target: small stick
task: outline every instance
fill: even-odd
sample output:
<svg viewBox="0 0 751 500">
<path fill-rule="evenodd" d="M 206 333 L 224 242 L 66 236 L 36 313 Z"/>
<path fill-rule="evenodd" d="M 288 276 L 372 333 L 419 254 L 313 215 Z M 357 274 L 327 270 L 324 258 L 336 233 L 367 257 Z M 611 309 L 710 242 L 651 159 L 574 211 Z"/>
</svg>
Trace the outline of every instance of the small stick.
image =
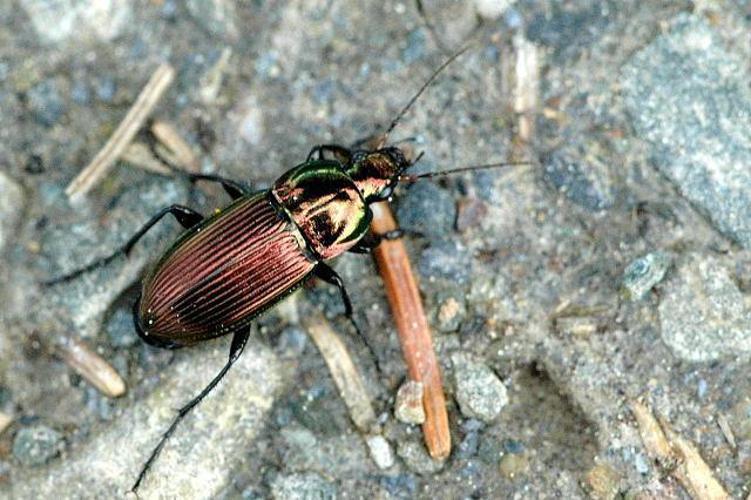
<svg viewBox="0 0 751 500">
<path fill-rule="evenodd" d="M 68 186 L 65 191 L 70 200 L 74 200 L 84 195 L 93 188 L 99 180 L 103 178 L 127 147 L 174 78 L 176 72 L 169 64 L 162 64 L 155 71 L 122 121 L 107 142 L 91 161 Z"/>
<path fill-rule="evenodd" d="M 353 362 L 344 344 L 321 314 L 318 313 L 303 322 L 310 336 L 323 356 L 340 394 L 348 408 L 352 419 L 358 429 L 364 433 L 371 433 L 374 429 L 376 417 L 362 379 Z"/>
<path fill-rule="evenodd" d="M 145 144 L 138 142 L 132 142 L 121 155 L 121 159 L 137 167 L 147 171 L 167 176 L 173 175 L 173 172 L 153 155 L 150 148 Z"/>
<path fill-rule="evenodd" d="M 731 498 L 714 476 L 711 469 L 702 458 L 692 443 L 684 439 L 675 432 L 665 420 L 656 418 L 648 407 L 637 401 L 631 401 L 630 406 L 639 427 L 639 431 L 647 452 L 661 464 L 667 468 L 670 472 L 683 486 L 692 498 L 702 500 L 723 500 Z"/>
<path fill-rule="evenodd" d="M 13 418 L 9 415 L 4 412 L 0 412 L 0 435 L 8 428 L 13 421 Z"/>
<path fill-rule="evenodd" d="M 153 123 L 151 130 L 159 142 L 169 149 L 174 156 L 175 162 L 186 170 L 193 173 L 197 173 L 200 169 L 199 162 L 191 147 L 180 135 L 170 123 L 158 120 Z"/>
<path fill-rule="evenodd" d="M 400 240 L 383 240 L 374 251 L 379 270 L 385 285 L 386 293 L 394 315 L 404 357 L 407 364 L 410 379 L 423 384 L 424 391 L 423 402 L 425 413 L 425 421 L 422 425 L 426 446 L 431 457 L 441 459 L 448 457 L 451 450 L 451 441 L 440 370 L 432 345 L 431 335 L 404 243 Z M 375 234 L 383 234 L 398 228 L 387 202 L 382 202 L 370 205 L 374 215 L 371 228 Z"/>
<path fill-rule="evenodd" d="M 55 343 L 55 351 L 58 356 L 75 371 L 107 397 L 113 398 L 122 396 L 126 389 L 125 382 L 111 365 L 100 356 L 89 348 L 82 340 L 71 337 L 67 337 Z"/>
</svg>

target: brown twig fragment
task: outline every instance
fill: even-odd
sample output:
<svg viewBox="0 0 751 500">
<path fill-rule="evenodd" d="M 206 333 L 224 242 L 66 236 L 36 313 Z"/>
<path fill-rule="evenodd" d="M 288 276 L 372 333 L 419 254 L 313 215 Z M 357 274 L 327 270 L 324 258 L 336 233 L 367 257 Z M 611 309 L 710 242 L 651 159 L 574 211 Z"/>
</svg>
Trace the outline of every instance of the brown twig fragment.
<svg viewBox="0 0 751 500">
<path fill-rule="evenodd" d="M 145 144 L 138 142 L 132 142 L 125 150 L 121 156 L 121 159 L 137 167 L 147 171 L 163 175 L 172 175 L 172 171 L 153 155 L 149 147 Z"/>
<path fill-rule="evenodd" d="M 109 170 L 125 150 L 174 78 L 175 72 L 169 64 L 162 64 L 155 71 L 122 121 L 107 142 L 91 161 L 68 186 L 65 191 L 68 197 L 73 200 L 85 195 Z"/>
<path fill-rule="evenodd" d="M 122 396 L 126 389 L 125 382 L 111 365 L 100 356 L 89 348 L 82 340 L 71 337 L 67 337 L 55 343 L 55 352 L 61 359 L 80 375 L 106 396 L 114 398 Z"/>
<path fill-rule="evenodd" d="M 186 170 L 194 173 L 199 171 L 199 162 L 197 157 L 190 146 L 180 135 L 171 124 L 166 122 L 157 120 L 152 125 L 151 130 L 158 141 L 168 149 L 174 158 L 174 162 L 181 167 Z"/>
<path fill-rule="evenodd" d="M 376 421 L 376 417 L 362 379 L 345 346 L 322 315 L 318 313 L 303 322 L 310 336 L 323 356 L 340 394 L 348 408 L 352 419 L 356 426 L 361 432 L 368 433 L 373 432 Z"/>
<path fill-rule="evenodd" d="M 3 412 L 0 412 L 0 435 L 8 428 L 13 421 L 13 418 L 9 415 Z"/>
<path fill-rule="evenodd" d="M 638 401 L 632 401 L 630 406 L 638 425 L 640 434 L 645 447 L 648 453 L 668 470 L 683 486 L 693 499 L 706 500 L 722 500 L 731 498 L 714 476 L 711 469 L 702 458 L 694 446 L 676 433 L 665 420 L 655 418 L 650 409 Z"/>
<path fill-rule="evenodd" d="M 451 439 L 439 366 L 433 349 L 431 335 L 424 312 L 417 285 L 411 267 L 404 244 L 401 240 L 383 240 L 374 251 L 379 270 L 385 285 L 387 297 L 394 315 L 404 357 L 407 364 L 410 379 L 423 384 L 424 391 L 423 402 L 425 413 L 425 421 L 422 425 L 426 446 L 431 457 L 441 459 L 448 457 L 451 450 Z M 387 202 L 370 205 L 374 215 L 371 227 L 374 233 L 383 234 L 398 228 Z"/>
</svg>

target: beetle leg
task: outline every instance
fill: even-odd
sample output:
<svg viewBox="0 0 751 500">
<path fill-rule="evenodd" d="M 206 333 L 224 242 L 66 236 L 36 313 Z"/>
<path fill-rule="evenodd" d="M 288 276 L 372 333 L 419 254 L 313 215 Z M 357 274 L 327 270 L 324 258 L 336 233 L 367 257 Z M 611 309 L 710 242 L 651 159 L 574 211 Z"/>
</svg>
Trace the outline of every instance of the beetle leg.
<svg viewBox="0 0 751 500">
<path fill-rule="evenodd" d="M 324 152 L 330 152 L 334 154 L 335 159 L 339 161 L 343 165 L 350 165 L 352 158 L 352 151 L 344 146 L 333 144 L 324 144 L 320 145 L 317 145 L 312 148 L 307 157 L 306 162 L 311 160 L 316 154 L 319 160 L 324 159 Z"/>
<path fill-rule="evenodd" d="M 383 240 L 394 240 L 402 238 L 405 234 L 405 230 L 400 228 L 398 229 L 392 230 L 382 234 L 369 233 L 359 240 L 356 245 L 349 250 L 350 252 L 363 254 L 372 252 Z"/>
<path fill-rule="evenodd" d="M 172 205 L 161 210 L 150 219 L 122 246 L 108 256 L 96 260 L 83 267 L 65 275 L 43 282 L 47 286 L 59 283 L 66 282 L 82 274 L 103 266 L 110 262 L 121 255 L 127 256 L 135 244 L 163 217 L 168 214 L 172 214 L 175 218 L 184 228 L 188 229 L 203 220 L 203 216 L 196 211 L 188 207 L 180 205 Z"/>
<path fill-rule="evenodd" d="M 316 277 L 328 283 L 337 287 L 340 292 L 345 309 L 345 315 L 351 323 L 359 336 L 363 341 L 368 349 L 379 373 L 382 373 L 379 360 L 368 338 L 360 328 L 354 318 L 352 305 L 342 279 L 332 268 L 323 262 L 319 262 L 316 266 L 313 271 Z"/>
<path fill-rule="evenodd" d="M 234 200 L 247 195 L 252 192 L 251 188 L 243 183 L 238 182 L 221 176 L 210 174 L 188 174 L 189 178 L 192 182 L 202 181 L 219 182 L 227 194 Z"/>
<path fill-rule="evenodd" d="M 233 337 L 230 348 L 229 359 L 222 369 L 198 395 L 178 410 L 177 415 L 168 429 L 162 436 L 159 442 L 142 468 L 136 481 L 130 490 L 135 492 L 144 478 L 146 474 L 169 438 L 174 432 L 177 426 L 182 419 L 210 393 L 227 373 L 232 366 L 242 353 L 249 337 L 250 333 L 250 327 L 236 332 Z"/>
</svg>

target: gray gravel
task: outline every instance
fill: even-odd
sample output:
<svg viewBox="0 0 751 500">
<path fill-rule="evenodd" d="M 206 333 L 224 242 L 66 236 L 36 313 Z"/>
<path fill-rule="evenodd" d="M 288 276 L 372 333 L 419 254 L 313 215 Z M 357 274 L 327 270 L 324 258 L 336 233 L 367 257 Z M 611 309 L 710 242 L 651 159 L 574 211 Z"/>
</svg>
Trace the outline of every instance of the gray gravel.
<svg viewBox="0 0 751 500">
<path fill-rule="evenodd" d="M 144 483 L 143 497 L 266 498 L 280 496 L 407 498 L 583 498 L 614 493 L 629 498 L 687 498 L 686 492 L 646 453 L 628 403 L 638 398 L 694 445 L 732 498 L 747 498 L 751 443 L 749 361 L 751 244 L 750 103 L 751 59 L 749 7 L 742 2 L 500 2 L 491 14 L 486 2 L 411 2 L 236 2 L 232 0 L 140 2 L 20 0 L 0 5 L 0 229 L 0 410 L 14 421 L 0 436 L 0 497 L 111 497 L 124 494 L 177 407 L 201 389 L 226 359 L 228 338 L 175 352 L 145 346 L 134 333 L 128 316 L 141 274 L 178 234 L 177 224 L 167 219 L 126 258 L 65 284 L 45 289 L 38 282 L 109 254 L 162 205 L 183 202 L 207 214 L 228 202 L 220 189 L 199 189 L 119 163 L 79 206 L 69 205 L 63 189 L 104 144 L 156 67 L 167 60 L 177 69 L 176 79 L 152 116 L 172 123 L 200 157 L 202 169 L 266 187 L 319 143 L 353 143 L 388 122 L 447 55 L 472 39 L 473 47 L 436 80 L 393 133 L 394 141 L 411 137 L 414 150 L 426 152 L 416 172 L 521 158 L 533 159 L 532 166 L 447 177 L 396 190 L 394 206 L 404 228 L 414 231 L 405 239 L 419 282 L 445 380 L 453 453 L 441 464 L 427 457 L 419 427 L 391 418 L 395 395 L 406 374 L 382 282 L 368 256 L 344 255 L 333 263 L 347 285 L 358 321 L 378 353 L 382 375 L 342 315 L 341 300 L 332 288 L 316 282 L 257 320 L 252 343 L 218 390 L 180 425 Z M 311 308 L 323 309 L 347 345 L 379 413 L 382 435 L 361 436 L 351 422 L 325 364 L 299 323 Z M 122 375 L 129 391 L 119 399 L 105 398 L 59 358 L 59 345 L 78 338 Z M 26 465 L 13 446 L 38 425 L 59 433 L 41 465 Z M 522 47 L 538 61 L 538 81 L 517 82 Z M 537 103 L 526 112 L 533 130 L 528 142 L 519 138 L 520 102 Z"/>
</svg>

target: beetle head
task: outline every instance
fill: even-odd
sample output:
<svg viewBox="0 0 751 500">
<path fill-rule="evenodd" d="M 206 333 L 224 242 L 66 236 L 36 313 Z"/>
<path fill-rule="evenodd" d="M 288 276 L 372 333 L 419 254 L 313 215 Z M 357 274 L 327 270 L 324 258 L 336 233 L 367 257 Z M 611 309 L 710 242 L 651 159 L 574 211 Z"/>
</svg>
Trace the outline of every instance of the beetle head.
<svg viewBox="0 0 751 500">
<path fill-rule="evenodd" d="M 356 153 L 351 164 L 347 169 L 347 173 L 353 180 L 358 187 L 364 199 L 369 202 L 386 199 L 390 196 L 401 175 L 411 164 L 406 158 L 402 150 L 394 146 L 387 146 L 373 151 Z"/>
</svg>

